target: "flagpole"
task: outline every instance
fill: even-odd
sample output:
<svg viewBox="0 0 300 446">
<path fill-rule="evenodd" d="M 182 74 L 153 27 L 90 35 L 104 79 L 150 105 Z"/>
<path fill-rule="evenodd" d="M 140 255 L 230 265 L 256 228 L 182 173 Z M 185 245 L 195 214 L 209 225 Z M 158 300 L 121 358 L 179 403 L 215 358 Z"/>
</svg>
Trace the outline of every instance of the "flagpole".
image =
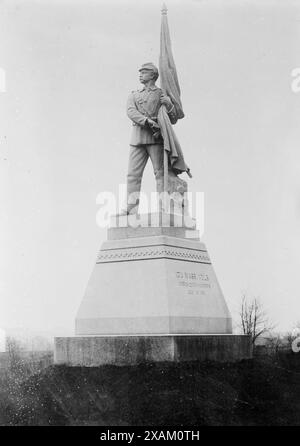
<svg viewBox="0 0 300 446">
<path fill-rule="evenodd" d="M 167 197 L 168 187 L 168 153 L 164 148 L 164 174 L 163 195 L 164 199 L 163 204 L 163 211 L 165 212 L 167 211 L 168 203 Z M 161 10 L 162 16 L 167 15 L 167 8 L 165 4 L 166 3 L 164 3 Z"/>
<path fill-rule="evenodd" d="M 163 209 L 166 213 L 167 209 L 167 206 L 168 202 L 167 198 L 168 186 L 168 153 L 163 147 L 164 153 L 164 185 L 163 190 L 164 188 L 164 195 L 163 193 L 164 199 L 164 204 Z"/>
<path fill-rule="evenodd" d="M 165 105 L 162 105 L 162 112 L 161 117 L 163 124 L 161 129 L 164 142 L 163 167 L 163 192 L 164 198 L 162 204 L 163 212 L 170 212 L 170 203 L 169 196 L 170 192 L 169 181 L 169 167 L 171 173 L 174 168 L 180 173 L 185 172 L 191 177 L 190 169 L 186 165 L 180 145 L 177 140 L 171 125 L 176 123 L 178 119 L 182 119 L 184 114 L 180 97 L 180 88 L 175 63 L 172 52 L 170 35 L 169 31 L 167 13 L 167 8 L 164 3 L 161 10 L 160 54 L 159 61 L 160 83 L 164 94 L 170 97 L 173 105 L 171 110 L 175 109 L 173 113 L 171 122 L 167 115 L 171 112 L 167 110 Z"/>
</svg>

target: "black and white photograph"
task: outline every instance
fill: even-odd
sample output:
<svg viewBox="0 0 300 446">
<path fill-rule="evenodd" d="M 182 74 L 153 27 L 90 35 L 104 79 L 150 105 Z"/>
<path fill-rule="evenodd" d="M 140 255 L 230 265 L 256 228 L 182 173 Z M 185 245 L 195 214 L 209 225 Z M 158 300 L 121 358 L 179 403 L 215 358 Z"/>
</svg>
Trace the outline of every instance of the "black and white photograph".
<svg viewBox="0 0 300 446">
<path fill-rule="evenodd" d="M 230 428 L 230 437 L 240 428 L 300 426 L 300 0 L 53 0 L 0 0 L 0 430 L 10 427 L 43 427 L 54 434 L 57 427 L 81 427 L 82 439 L 91 428 L 96 441 L 120 441 L 124 442 L 189 440 L 200 442 L 207 427 Z"/>
</svg>

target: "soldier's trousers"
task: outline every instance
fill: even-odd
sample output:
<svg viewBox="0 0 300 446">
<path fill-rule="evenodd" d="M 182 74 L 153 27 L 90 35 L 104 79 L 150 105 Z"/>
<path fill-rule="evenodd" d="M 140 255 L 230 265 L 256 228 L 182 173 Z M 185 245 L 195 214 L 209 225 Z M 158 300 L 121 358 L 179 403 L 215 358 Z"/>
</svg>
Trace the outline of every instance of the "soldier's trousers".
<svg viewBox="0 0 300 446">
<path fill-rule="evenodd" d="M 130 146 L 127 181 L 127 209 L 129 213 L 139 202 L 139 197 L 143 173 L 149 157 L 150 157 L 152 164 L 156 181 L 156 192 L 163 192 L 163 147 L 159 144 L 144 144 L 146 145 Z M 137 208 L 133 211 L 137 212 Z"/>
</svg>

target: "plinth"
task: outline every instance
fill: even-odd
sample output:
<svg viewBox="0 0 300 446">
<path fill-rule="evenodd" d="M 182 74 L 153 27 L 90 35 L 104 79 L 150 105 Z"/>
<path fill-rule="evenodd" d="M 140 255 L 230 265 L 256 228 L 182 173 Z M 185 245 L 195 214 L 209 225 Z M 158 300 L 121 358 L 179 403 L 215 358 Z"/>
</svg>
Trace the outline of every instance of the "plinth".
<svg viewBox="0 0 300 446">
<path fill-rule="evenodd" d="M 190 218 L 183 220 L 180 215 L 154 214 L 115 217 L 108 231 L 108 238 L 102 245 L 76 317 L 75 326 L 75 337 L 67 338 L 56 338 L 55 351 L 55 362 L 72 365 L 129 364 L 152 361 L 206 360 L 235 360 L 251 357 L 251 341 L 248 336 L 232 336 L 232 320 L 206 248 L 199 238 L 195 220 Z"/>
</svg>

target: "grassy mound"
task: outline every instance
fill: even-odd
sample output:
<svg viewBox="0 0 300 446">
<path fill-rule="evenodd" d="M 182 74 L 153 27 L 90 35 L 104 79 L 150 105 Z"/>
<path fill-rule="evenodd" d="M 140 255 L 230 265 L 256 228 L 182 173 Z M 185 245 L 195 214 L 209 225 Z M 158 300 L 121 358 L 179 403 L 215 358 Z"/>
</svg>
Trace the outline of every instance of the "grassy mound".
<svg viewBox="0 0 300 446">
<path fill-rule="evenodd" d="M 189 362 L 179 364 L 171 363 L 149 364 L 127 367 L 105 366 L 94 368 L 51 366 L 32 375 L 17 379 L 15 374 L 3 374 L 0 378 L 0 425 L 7 425 L 133 425 L 137 426 L 148 425 L 198 426 L 211 425 L 300 425 L 300 355 L 289 353 L 276 358 L 259 358 L 232 364 Z"/>
</svg>

